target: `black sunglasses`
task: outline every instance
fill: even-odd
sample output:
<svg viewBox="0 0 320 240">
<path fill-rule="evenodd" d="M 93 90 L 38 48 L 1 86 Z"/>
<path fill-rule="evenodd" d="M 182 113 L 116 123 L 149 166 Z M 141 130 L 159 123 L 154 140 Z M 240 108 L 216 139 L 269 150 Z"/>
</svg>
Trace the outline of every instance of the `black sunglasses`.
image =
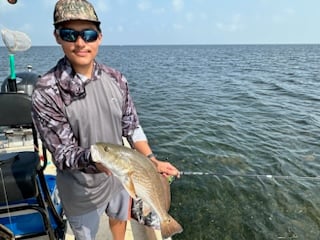
<svg viewBox="0 0 320 240">
<path fill-rule="evenodd" d="M 100 34 L 96 31 L 91 29 L 88 29 L 80 31 L 72 30 L 73 29 L 61 28 L 63 29 L 58 29 L 56 30 L 58 33 L 61 39 L 68 42 L 76 42 L 79 36 L 86 42 L 93 42 L 97 40 L 99 35 Z"/>
</svg>

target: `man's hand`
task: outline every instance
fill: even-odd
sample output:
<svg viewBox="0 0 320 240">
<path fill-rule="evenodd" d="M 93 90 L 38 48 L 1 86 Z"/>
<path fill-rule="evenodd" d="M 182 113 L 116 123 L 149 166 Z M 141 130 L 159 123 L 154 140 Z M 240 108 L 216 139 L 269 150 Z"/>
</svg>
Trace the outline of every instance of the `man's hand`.
<svg viewBox="0 0 320 240">
<path fill-rule="evenodd" d="M 105 167 L 100 163 L 95 163 L 97 169 L 100 171 L 105 173 L 109 176 L 113 175 L 112 174 L 112 173 L 109 169 Z"/>
<path fill-rule="evenodd" d="M 179 170 L 170 163 L 165 161 L 153 160 L 152 160 L 155 164 L 157 168 L 160 173 L 167 177 L 168 176 L 174 176 L 178 178 L 180 177 L 180 173 Z"/>
</svg>

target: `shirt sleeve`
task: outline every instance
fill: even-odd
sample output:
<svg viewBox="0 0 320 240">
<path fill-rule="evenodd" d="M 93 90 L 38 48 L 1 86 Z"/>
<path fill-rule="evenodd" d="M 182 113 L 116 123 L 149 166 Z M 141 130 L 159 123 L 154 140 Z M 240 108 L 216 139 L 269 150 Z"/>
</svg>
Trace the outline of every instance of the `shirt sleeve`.
<svg viewBox="0 0 320 240">
<path fill-rule="evenodd" d="M 32 117 L 36 128 L 44 145 L 51 153 L 55 164 L 58 169 L 75 169 L 84 170 L 93 168 L 91 159 L 90 150 L 80 147 L 63 112 L 63 105 L 62 101 L 56 94 L 52 94 L 53 89 L 35 89 L 32 96 Z"/>
<path fill-rule="evenodd" d="M 139 120 L 138 116 L 132 97 L 131 97 L 128 85 L 126 78 L 122 75 L 121 74 L 121 78 L 119 82 L 121 88 L 123 92 L 124 98 L 123 107 L 122 112 L 123 110 L 122 123 L 122 134 L 124 137 L 131 138 L 135 130 L 135 129 L 139 127 Z"/>
<path fill-rule="evenodd" d="M 133 142 L 142 141 L 147 141 L 147 138 L 144 132 L 142 127 L 139 125 L 133 132 L 132 136 L 132 140 Z"/>
</svg>

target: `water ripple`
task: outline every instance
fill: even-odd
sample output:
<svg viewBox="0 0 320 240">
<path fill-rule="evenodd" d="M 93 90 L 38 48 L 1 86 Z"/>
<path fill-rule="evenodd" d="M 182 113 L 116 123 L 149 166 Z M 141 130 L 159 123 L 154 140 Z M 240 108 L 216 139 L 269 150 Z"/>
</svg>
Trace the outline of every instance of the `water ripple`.
<svg viewBox="0 0 320 240">
<path fill-rule="evenodd" d="M 319 238 L 320 214 L 318 193 L 320 189 L 318 181 L 300 179 L 299 176 L 318 176 L 320 171 L 320 110 L 319 106 L 320 72 L 320 45 L 219 45 L 217 46 L 161 46 L 101 47 L 99 55 L 99 59 L 122 71 L 129 81 L 129 85 L 140 116 L 141 122 L 148 136 L 149 142 L 160 159 L 167 158 L 182 170 L 189 171 L 213 171 L 218 175 L 194 176 L 184 176 L 172 184 L 172 213 L 184 226 L 185 232 L 174 239 L 306 239 L 311 240 Z M 52 66 L 61 52 L 48 48 L 32 48 L 27 53 L 17 56 L 17 68 L 22 69 L 28 64 L 32 64 L 37 72 L 42 74 Z M 249 178 L 240 176 L 247 174 L 267 174 L 293 176 L 286 180 L 253 177 Z M 5 77 L 8 68 L 2 65 L 0 71 Z M 231 173 L 236 176 L 224 176 Z"/>
</svg>

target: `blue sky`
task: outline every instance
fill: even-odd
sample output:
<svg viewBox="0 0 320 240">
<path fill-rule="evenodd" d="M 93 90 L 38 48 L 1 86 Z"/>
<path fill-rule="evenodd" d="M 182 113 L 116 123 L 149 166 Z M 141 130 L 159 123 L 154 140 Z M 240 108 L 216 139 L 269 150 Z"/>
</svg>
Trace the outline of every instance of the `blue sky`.
<svg viewBox="0 0 320 240">
<path fill-rule="evenodd" d="M 102 23 L 103 45 L 133 45 L 156 44 L 255 44 L 300 43 L 320 43 L 320 0 L 314 0 L 192 0 L 91 0 Z M 33 45 L 56 45 L 52 33 L 53 29 L 52 16 L 55 0 L 18 0 L 18 4 L 12 5 L 8 4 L 6 0 L 0 0 L 0 27 L 26 32 L 30 37 Z M 2 40 L 0 46 L 3 46 Z"/>
</svg>

